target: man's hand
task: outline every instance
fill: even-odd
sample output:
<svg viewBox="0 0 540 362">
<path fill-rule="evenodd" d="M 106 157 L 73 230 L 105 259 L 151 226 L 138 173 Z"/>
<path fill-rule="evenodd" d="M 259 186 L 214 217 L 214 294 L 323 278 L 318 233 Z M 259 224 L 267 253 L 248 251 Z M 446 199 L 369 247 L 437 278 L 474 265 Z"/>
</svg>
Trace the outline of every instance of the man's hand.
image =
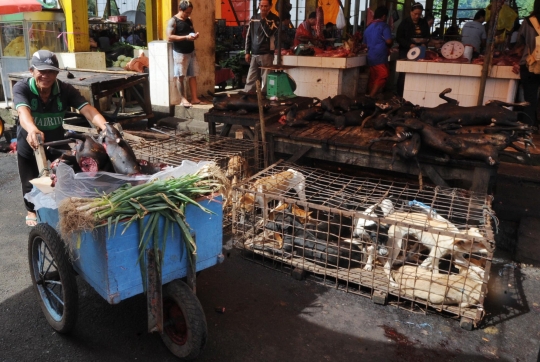
<svg viewBox="0 0 540 362">
<path fill-rule="evenodd" d="M 43 133 L 36 128 L 30 131 L 29 131 L 26 139 L 28 143 L 34 150 L 38 148 L 39 144 L 38 137 L 39 134 L 41 137 L 41 141 L 45 143 L 45 138 L 44 133 Z"/>
<path fill-rule="evenodd" d="M 512 68 L 512 72 L 516 74 L 520 74 L 520 65 L 518 64 L 514 64 Z"/>
<path fill-rule="evenodd" d="M 248 63 L 250 63 L 251 59 L 251 54 L 245 54 L 245 61 Z"/>
</svg>

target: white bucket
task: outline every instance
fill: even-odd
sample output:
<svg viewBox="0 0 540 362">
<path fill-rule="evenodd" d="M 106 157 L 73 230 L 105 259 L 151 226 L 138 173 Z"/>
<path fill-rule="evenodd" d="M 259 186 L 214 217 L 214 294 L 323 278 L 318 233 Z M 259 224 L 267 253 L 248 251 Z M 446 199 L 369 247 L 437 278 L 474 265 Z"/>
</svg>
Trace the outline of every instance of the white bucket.
<svg viewBox="0 0 540 362">
<path fill-rule="evenodd" d="M 466 45 L 464 49 L 464 53 L 463 56 L 468 59 L 469 63 L 471 62 L 473 54 L 473 47 L 469 45 Z"/>
</svg>

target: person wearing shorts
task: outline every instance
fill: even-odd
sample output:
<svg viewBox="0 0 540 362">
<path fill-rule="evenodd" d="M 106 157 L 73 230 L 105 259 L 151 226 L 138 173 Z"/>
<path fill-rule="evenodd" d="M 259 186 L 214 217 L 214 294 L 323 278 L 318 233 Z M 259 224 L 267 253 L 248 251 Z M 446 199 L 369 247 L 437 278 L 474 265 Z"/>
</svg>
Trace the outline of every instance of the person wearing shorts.
<svg viewBox="0 0 540 362">
<path fill-rule="evenodd" d="M 383 90 L 389 77 L 388 50 L 393 43 L 391 30 L 386 22 L 388 11 L 387 6 L 379 6 L 375 11 L 374 16 L 374 20 L 369 24 L 364 33 L 364 42 L 368 46 L 367 60 L 369 68 L 368 94 L 372 97 Z"/>
<path fill-rule="evenodd" d="M 180 105 L 188 108 L 195 104 L 204 104 L 198 97 L 196 77 L 199 71 L 198 65 L 195 52 L 194 41 L 199 37 L 199 33 L 194 31 L 193 24 L 190 18 L 193 8 L 193 4 L 188 0 L 181 0 L 178 7 L 178 13 L 169 20 L 167 26 L 167 40 L 173 43 L 174 77 L 176 83 L 181 97 Z M 191 102 L 187 100 L 185 89 L 184 81 L 187 76 L 191 95 Z"/>
</svg>

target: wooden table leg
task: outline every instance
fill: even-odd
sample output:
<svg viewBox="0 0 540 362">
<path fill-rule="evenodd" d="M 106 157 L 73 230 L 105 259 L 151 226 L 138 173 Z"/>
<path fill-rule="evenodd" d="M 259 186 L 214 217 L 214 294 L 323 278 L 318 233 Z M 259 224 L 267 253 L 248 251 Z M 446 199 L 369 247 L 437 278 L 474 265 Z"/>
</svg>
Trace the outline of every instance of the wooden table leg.
<svg viewBox="0 0 540 362">
<path fill-rule="evenodd" d="M 492 176 L 496 175 L 497 169 L 495 168 L 479 167 L 475 167 L 473 174 L 473 178 L 472 182 L 471 191 L 485 194 L 488 193 L 492 193 L 493 187 Z"/>
<path fill-rule="evenodd" d="M 232 127 L 232 124 L 224 124 L 222 129 L 220 133 L 220 136 L 224 136 L 225 137 L 229 136 L 230 131 Z M 215 128 L 215 123 L 214 126 Z"/>
</svg>

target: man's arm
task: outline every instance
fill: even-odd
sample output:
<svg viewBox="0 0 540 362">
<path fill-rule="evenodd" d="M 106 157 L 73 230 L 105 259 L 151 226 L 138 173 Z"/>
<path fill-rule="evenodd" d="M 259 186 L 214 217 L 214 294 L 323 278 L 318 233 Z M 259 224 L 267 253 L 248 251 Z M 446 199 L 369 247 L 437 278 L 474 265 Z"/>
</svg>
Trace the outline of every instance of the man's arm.
<svg viewBox="0 0 540 362">
<path fill-rule="evenodd" d="M 387 46 L 390 47 L 393 45 L 392 33 L 390 28 L 388 25 L 384 28 L 383 33 L 383 37 Z"/>
<path fill-rule="evenodd" d="M 250 63 L 251 59 L 251 47 L 252 43 L 251 34 L 252 20 L 254 19 L 251 19 L 249 23 L 246 35 L 245 52 L 245 61 L 248 63 Z"/>
<path fill-rule="evenodd" d="M 195 36 L 189 35 L 175 35 L 176 21 L 175 23 L 174 17 L 168 21 L 166 30 L 167 40 L 167 41 L 171 42 L 186 41 L 193 41 L 198 37 L 198 33 L 197 32 Z"/>
<path fill-rule="evenodd" d="M 80 113 L 95 126 L 100 129 L 103 130 L 105 129 L 105 125 L 107 122 L 103 116 L 99 112 L 96 108 L 88 104 L 84 106 L 84 107 L 80 109 Z"/>
</svg>

